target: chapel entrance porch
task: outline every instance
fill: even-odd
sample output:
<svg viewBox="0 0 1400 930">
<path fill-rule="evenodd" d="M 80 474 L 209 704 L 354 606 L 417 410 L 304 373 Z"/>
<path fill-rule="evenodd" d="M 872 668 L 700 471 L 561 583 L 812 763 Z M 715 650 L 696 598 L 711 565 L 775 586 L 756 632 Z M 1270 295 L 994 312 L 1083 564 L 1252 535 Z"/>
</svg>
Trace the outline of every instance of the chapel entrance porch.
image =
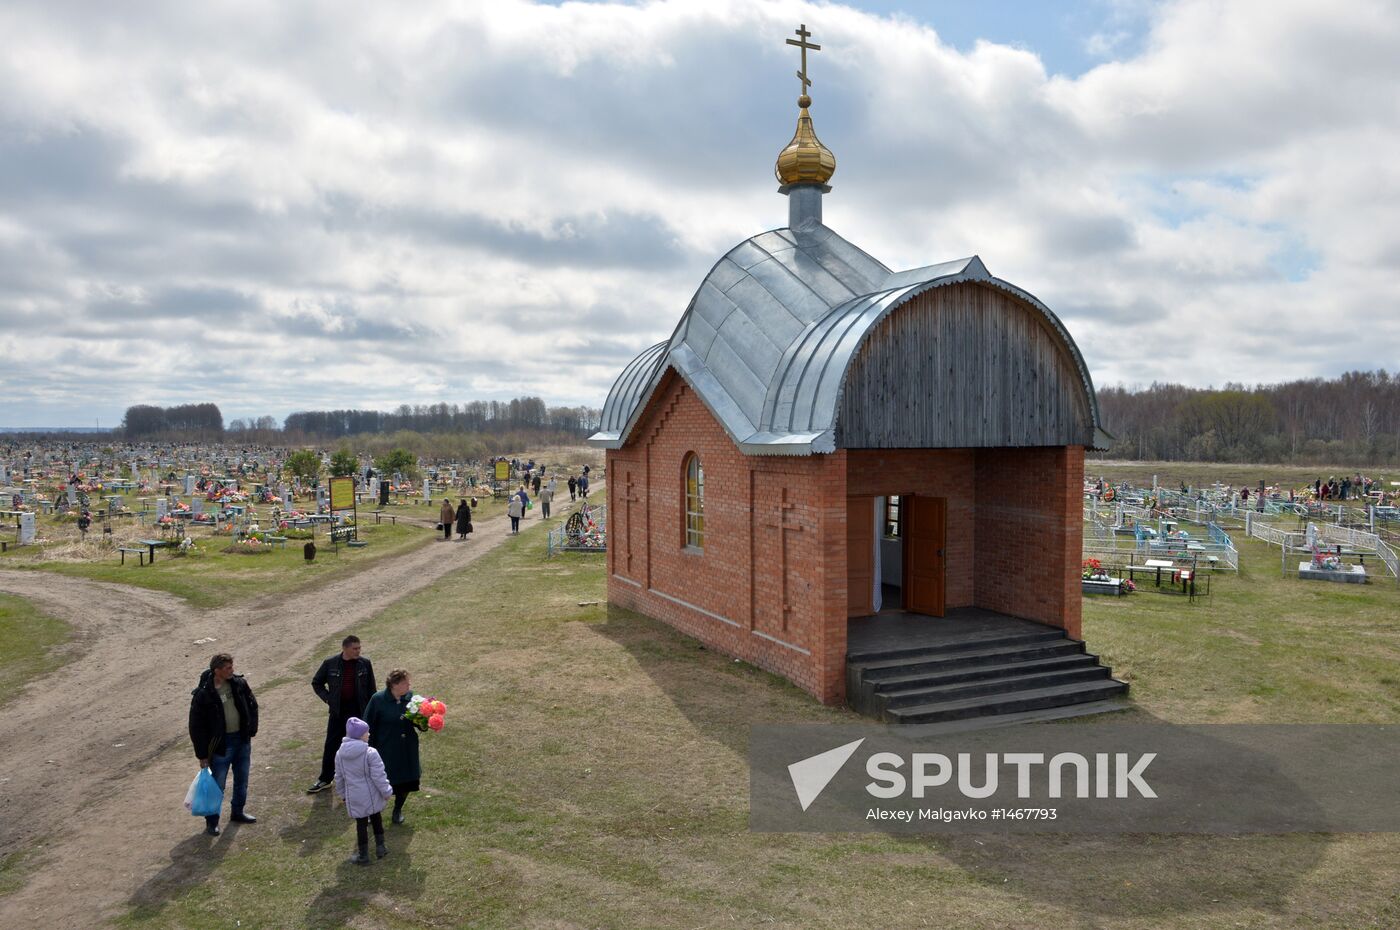
<svg viewBox="0 0 1400 930">
<path fill-rule="evenodd" d="M 1128 685 L 1111 677 L 1111 670 L 1086 650 L 1084 642 L 1069 637 L 1062 629 L 977 607 L 950 608 L 938 620 L 896 609 L 847 621 L 847 700 L 856 711 L 889 723 L 938 723 L 990 717 L 1041 715 L 1067 716 L 1121 709 Z"/>
<path fill-rule="evenodd" d="M 946 608 L 947 500 L 939 496 L 895 494 L 847 499 L 848 616 L 860 616 L 888 611 L 901 611 L 935 618 L 943 616 Z"/>
</svg>

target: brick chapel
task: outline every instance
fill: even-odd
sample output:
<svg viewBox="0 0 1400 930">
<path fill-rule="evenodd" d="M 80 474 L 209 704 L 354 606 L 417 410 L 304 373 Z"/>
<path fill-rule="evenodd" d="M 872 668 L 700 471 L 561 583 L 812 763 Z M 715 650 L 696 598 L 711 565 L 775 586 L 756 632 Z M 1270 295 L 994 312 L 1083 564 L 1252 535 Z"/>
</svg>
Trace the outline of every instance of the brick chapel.
<svg viewBox="0 0 1400 930">
<path fill-rule="evenodd" d="M 1082 481 L 1084 453 L 1101 437 L 1095 393 L 1084 360 L 1059 318 L 1033 295 L 990 273 L 978 256 L 895 272 L 823 224 L 823 207 L 836 159 L 815 135 L 806 88 L 805 49 L 796 133 L 776 160 L 779 193 L 788 197 L 788 224 L 744 240 L 721 257 L 701 283 L 669 339 L 645 350 L 622 370 L 607 398 L 593 445 L 605 448 L 609 490 L 608 601 L 659 619 L 709 646 L 783 676 L 828 704 L 847 700 L 848 630 L 857 619 L 900 614 L 906 624 L 936 632 L 962 609 L 1027 621 L 1077 639 L 1080 633 Z"/>
</svg>

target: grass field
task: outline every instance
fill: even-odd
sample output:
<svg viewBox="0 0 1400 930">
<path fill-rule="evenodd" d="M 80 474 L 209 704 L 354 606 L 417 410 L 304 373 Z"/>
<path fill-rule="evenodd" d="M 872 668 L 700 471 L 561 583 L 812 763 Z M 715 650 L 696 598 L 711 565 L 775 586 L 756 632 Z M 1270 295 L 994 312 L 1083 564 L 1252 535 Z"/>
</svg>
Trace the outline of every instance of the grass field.
<svg viewBox="0 0 1400 930">
<path fill-rule="evenodd" d="M 56 668 L 62 661 L 62 645 L 67 641 L 70 631 L 67 624 L 40 611 L 30 602 L 20 597 L 0 593 L 0 707 L 19 693 L 26 683 Z"/>
<path fill-rule="evenodd" d="M 263 824 L 240 831 L 236 852 L 224 856 L 193 839 L 171 854 L 194 864 L 146 882 L 120 924 L 128 928 L 225 927 L 489 928 L 910 927 L 1007 928 L 1392 928 L 1400 924 L 1400 838 L 1386 835 L 893 837 L 882 835 L 778 835 L 747 832 L 747 749 L 750 723 L 853 721 L 849 711 L 821 706 L 780 679 L 702 648 L 657 622 L 605 606 L 602 558 L 580 554 L 544 560 L 542 534 L 533 530 L 356 630 L 376 664 L 408 666 L 417 688 L 449 702 L 449 729 L 424 739 L 425 789 L 410 801 L 408 826 L 390 829 L 391 857 L 366 869 L 347 864 L 353 825 L 326 795 L 301 794 L 325 722 L 317 707 L 279 686 L 262 699 L 265 706 L 301 716 L 308 739 L 256 750 L 253 795 Z M 1244 575 L 1219 582 L 1210 598 L 1190 608 L 1179 598 L 1147 593 L 1086 606 L 1086 636 L 1134 681 L 1135 715 L 1170 721 L 1396 721 L 1394 671 L 1400 640 L 1400 597 L 1394 589 L 1320 590 L 1269 576 L 1267 553 L 1246 546 Z"/>
</svg>

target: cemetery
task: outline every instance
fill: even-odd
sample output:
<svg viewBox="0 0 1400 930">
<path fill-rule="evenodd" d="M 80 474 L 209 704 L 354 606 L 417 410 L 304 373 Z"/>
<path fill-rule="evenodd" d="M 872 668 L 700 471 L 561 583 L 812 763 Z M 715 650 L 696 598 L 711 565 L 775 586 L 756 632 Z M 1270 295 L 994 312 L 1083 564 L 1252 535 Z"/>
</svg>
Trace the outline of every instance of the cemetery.
<svg viewBox="0 0 1400 930">
<path fill-rule="evenodd" d="M 816 819 L 870 788 L 879 768 L 845 764 L 864 741 L 911 745 L 919 800 L 934 747 L 955 757 L 964 798 L 996 793 L 990 754 L 981 786 L 961 735 L 1070 744 L 1195 728 L 1233 735 L 1264 725 L 1395 728 L 1400 702 L 1400 381 L 1383 371 L 1312 378 L 1345 360 L 1324 336 L 1285 360 L 1247 322 L 1267 316 L 1297 342 L 1298 305 L 1381 348 L 1393 334 L 1342 303 L 1325 237 L 1290 227 L 1291 188 L 1257 135 L 1230 84 L 1297 108 L 1299 125 L 1347 126 L 1343 107 L 1319 121 L 1291 83 L 1251 84 L 1249 71 L 1289 70 L 1310 48 L 1281 25 L 1293 12 L 1167 3 L 999 16 L 1027 31 L 996 40 L 970 4 L 967 36 L 885 6 L 813 5 L 831 24 L 832 78 L 809 76 L 809 26 L 769 41 L 781 4 L 467 4 L 435 9 L 303 10 L 237 27 L 219 9 L 139 20 L 98 11 L 42 34 L 43 5 L 11 18 L 21 59 L 6 155 L 18 154 L 3 333 L 17 377 L 0 379 L 22 425 L 0 443 L 0 927 L 647 930 L 760 926 L 1199 930 L 1400 928 L 1400 840 L 1370 827 L 1127 832 L 1109 815 L 1061 832 L 1007 823 L 935 835 L 882 833 L 876 808 L 848 833 Z M 756 760 L 776 727 L 831 737 L 830 748 L 774 769 L 794 819 L 775 830 L 758 813 L 772 780 Z M 1374 88 L 1356 19 L 1390 41 L 1373 10 L 1327 21 Z M 1104 751 L 1073 801 L 1126 799 L 1123 752 L 1114 799 Z M 799 95 L 769 106 L 763 76 L 794 48 Z M 1031 43 L 1042 15 L 1086 33 L 1050 52 Z M 1297 774 L 1260 767 L 1228 772 L 1254 795 Z M 769 132 L 776 161 L 725 165 Z M 136 236 L 114 203 L 172 229 Z M 543 385 L 577 408 L 503 393 Z M 1182 35 L 1230 40 L 1216 63 Z M 1343 756 L 1297 759 L 1334 781 Z M 132 402 L 114 430 L 103 393 Z M 1271 40 L 1262 70 L 1241 32 Z M 1308 152 L 1367 148 L 1340 134 Z M 1240 131 L 1197 120 L 1217 106 Z M 814 793 L 806 776 L 842 757 Z M 1382 251 L 1387 224 L 1359 224 Z M 192 385 L 230 397 L 172 397 Z M 1300 383 L 1264 384 L 1275 365 Z"/>
</svg>

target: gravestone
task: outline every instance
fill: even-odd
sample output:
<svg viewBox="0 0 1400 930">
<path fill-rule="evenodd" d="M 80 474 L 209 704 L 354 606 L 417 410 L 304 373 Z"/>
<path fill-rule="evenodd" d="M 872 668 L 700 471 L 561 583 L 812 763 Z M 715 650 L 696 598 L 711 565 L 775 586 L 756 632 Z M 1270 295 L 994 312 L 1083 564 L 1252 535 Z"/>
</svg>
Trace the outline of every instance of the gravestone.
<svg viewBox="0 0 1400 930">
<path fill-rule="evenodd" d="M 36 530 L 36 522 L 34 513 L 30 512 L 26 512 L 20 515 L 20 520 L 17 541 L 19 545 L 28 545 L 34 542 Z"/>
<path fill-rule="evenodd" d="M 326 489 L 322 486 L 318 486 L 316 490 L 316 499 L 317 511 L 320 512 L 324 510 L 327 504 Z"/>
<path fill-rule="evenodd" d="M 202 515 L 204 511 L 204 506 L 205 502 L 203 498 L 199 496 L 194 496 L 191 501 L 191 511 L 192 515 L 197 516 Z"/>
<path fill-rule="evenodd" d="M 429 501 L 432 496 L 430 480 L 425 478 L 423 484 L 423 496 L 425 501 Z"/>
<path fill-rule="evenodd" d="M 369 495 L 371 499 L 376 500 L 379 498 L 379 486 L 380 482 L 377 477 L 369 480 Z"/>
<path fill-rule="evenodd" d="M 119 505 L 119 499 L 113 498 L 108 500 L 108 513 L 113 514 L 117 513 Z"/>
<path fill-rule="evenodd" d="M 76 506 L 78 501 L 77 490 L 76 485 L 70 484 L 67 487 L 67 495 L 68 503 L 70 507 Z"/>
<path fill-rule="evenodd" d="M 156 506 L 155 510 L 156 520 L 158 521 L 168 515 L 168 505 L 166 497 L 161 497 L 156 499 Z"/>
<path fill-rule="evenodd" d="M 9 482 L 9 474 L 7 465 L 4 462 L 0 462 L 0 486 L 8 486 Z"/>
</svg>

